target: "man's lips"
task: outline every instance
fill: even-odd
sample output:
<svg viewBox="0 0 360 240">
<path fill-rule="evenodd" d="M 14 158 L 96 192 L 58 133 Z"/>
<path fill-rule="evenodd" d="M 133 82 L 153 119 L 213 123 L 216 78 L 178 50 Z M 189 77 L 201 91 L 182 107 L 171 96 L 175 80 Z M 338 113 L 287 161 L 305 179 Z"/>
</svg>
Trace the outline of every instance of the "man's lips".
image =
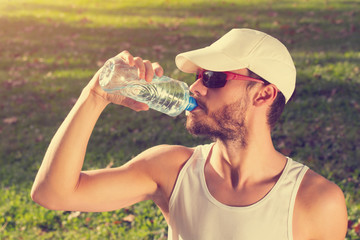
<svg viewBox="0 0 360 240">
<path fill-rule="evenodd" d="M 194 110 L 199 108 L 200 109 L 206 112 L 207 110 L 207 109 L 206 105 L 202 102 L 200 101 L 202 100 L 196 99 L 196 101 L 198 105 Z"/>
</svg>

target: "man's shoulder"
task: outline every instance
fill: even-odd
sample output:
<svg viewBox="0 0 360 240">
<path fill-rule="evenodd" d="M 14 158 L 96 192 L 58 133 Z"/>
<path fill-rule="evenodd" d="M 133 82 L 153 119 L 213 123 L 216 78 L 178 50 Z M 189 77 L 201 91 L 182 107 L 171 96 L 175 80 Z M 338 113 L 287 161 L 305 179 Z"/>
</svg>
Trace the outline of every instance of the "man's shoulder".
<svg viewBox="0 0 360 240">
<path fill-rule="evenodd" d="M 180 171 L 187 161 L 192 155 L 194 151 L 194 148 L 178 145 L 160 145 L 153 147 L 146 150 L 133 159 L 135 162 L 138 161 L 142 162 L 142 165 L 146 167 L 150 174 L 156 179 L 160 180 L 167 179 L 169 175 L 173 176 L 173 175 L 177 176 L 178 172 Z"/>
<path fill-rule="evenodd" d="M 139 170 L 143 173 L 145 173 L 156 181 L 159 178 L 163 176 L 172 175 L 177 173 L 191 156 L 195 149 L 178 145 L 159 145 L 150 148 L 142 152 L 127 163 L 130 168 Z"/>
<path fill-rule="evenodd" d="M 153 161 L 155 162 L 173 160 L 169 163 L 176 161 L 176 160 L 181 161 L 188 159 L 193 153 L 194 152 L 194 148 L 178 145 L 159 145 L 148 149 L 141 153 L 138 157 L 148 161 Z"/>
<path fill-rule="evenodd" d="M 347 215 L 345 199 L 342 190 L 334 183 L 313 171 L 309 169 L 305 175 L 299 189 L 296 200 L 294 214 L 294 218 L 298 219 L 301 224 L 303 229 L 305 228 L 309 230 L 309 234 L 312 238 L 317 236 L 322 240 L 325 234 L 330 236 L 324 239 L 341 239 L 342 235 L 346 233 Z"/>
<path fill-rule="evenodd" d="M 316 209 L 322 208 L 327 206 L 327 204 L 331 204 L 341 202 L 344 200 L 344 196 L 342 190 L 334 183 L 325 178 L 319 174 L 309 169 L 305 175 L 300 186 L 298 193 L 297 200 L 304 204 L 308 207 L 316 207 Z"/>
<path fill-rule="evenodd" d="M 139 161 L 141 167 L 153 181 L 157 184 L 158 188 L 151 198 L 162 210 L 165 216 L 166 216 L 169 210 L 168 202 L 176 182 L 178 175 L 183 167 L 186 163 L 191 157 L 195 149 L 187 147 L 178 145 L 159 145 L 146 150 L 133 159 L 135 164 Z"/>
</svg>

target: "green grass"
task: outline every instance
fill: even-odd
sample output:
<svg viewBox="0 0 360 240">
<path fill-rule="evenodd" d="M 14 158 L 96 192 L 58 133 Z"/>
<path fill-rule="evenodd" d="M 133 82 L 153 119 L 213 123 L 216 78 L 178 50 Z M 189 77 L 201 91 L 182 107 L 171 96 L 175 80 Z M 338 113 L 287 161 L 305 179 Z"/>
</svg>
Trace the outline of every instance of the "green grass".
<svg viewBox="0 0 360 240">
<path fill-rule="evenodd" d="M 304 163 L 339 185 L 345 193 L 349 216 L 349 227 L 347 239 L 360 239 L 360 136 L 359 114 L 360 110 L 359 78 L 360 48 L 360 16 L 357 1 L 333 0 L 300 0 L 296 1 L 252 0 L 237 1 L 205 0 L 99 1 L 71 0 L 58 1 L 32 0 L 0 0 L 0 223 L 0 239 L 166 239 L 166 224 L 159 210 L 150 202 L 141 203 L 127 209 L 104 213 L 86 213 L 49 211 L 33 203 L 29 196 L 31 185 L 48 144 L 56 130 L 71 108 L 82 89 L 105 60 L 126 49 L 135 54 L 162 64 L 166 74 L 190 83 L 193 77 L 179 72 L 175 67 L 174 58 L 177 53 L 209 44 L 233 27 L 255 28 L 269 33 L 278 38 L 288 46 L 296 64 L 298 73 L 296 98 L 288 105 L 273 134 L 274 142 L 279 150 Z M 109 106 L 101 116 L 90 141 L 84 169 L 104 167 L 111 163 L 117 166 L 122 164 L 138 153 L 154 145 L 165 143 L 192 146 L 209 141 L 204 139 L 191 137 L 184 129 L 185 116 L 181 116 L 174 119 L 153 111 L 137 113 L 118 106 Z"/>
</svg>

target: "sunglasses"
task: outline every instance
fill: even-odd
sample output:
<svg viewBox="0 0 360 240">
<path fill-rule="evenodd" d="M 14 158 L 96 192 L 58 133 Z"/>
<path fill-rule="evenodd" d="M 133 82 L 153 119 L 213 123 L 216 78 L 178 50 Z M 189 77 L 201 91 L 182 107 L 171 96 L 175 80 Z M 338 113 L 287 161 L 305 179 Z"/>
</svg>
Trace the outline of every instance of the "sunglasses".
<svg viewBox="0 0 360 240">
<path fill-rule="evenodd" d="M 219 88 L 224 87 L 228 79 L 229 80 L 240 80 L 251 81 L 260 83 L 264 84 L 263 80 L 253 78 L 243 75 L 230 72 L 218 72 L 206 70 L 197 74 L 195 80 L 196 82 L 199 78 L 202 79 L 202 84 L 208 88 Z"/>
</svg>

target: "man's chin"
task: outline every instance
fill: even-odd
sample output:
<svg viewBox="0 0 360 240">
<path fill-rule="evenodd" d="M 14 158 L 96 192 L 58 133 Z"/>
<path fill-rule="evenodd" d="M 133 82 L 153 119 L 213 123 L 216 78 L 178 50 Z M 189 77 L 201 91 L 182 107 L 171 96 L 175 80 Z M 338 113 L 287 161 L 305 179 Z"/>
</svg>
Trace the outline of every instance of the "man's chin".
<svg viewBox="0 0 360 240">
<path fill-rule="evenodd" d="M 191 118 L 187 118 L 187 121 L 185 126 L 188 132 L 193 135 L 196 136 L 200 136 L 211 137 L 212 134 L 211 133 L 213 130 L 207 125 L 202 122 L 198 121 L 196 121 L 190 117 Z"/>
<path fill-rule="evenodd" d="M 200 128 L 196 122 L 194 122 L 194 120 L 190 117 L 188 117 L 186 123 L 186 125 L 185 126 L 188 132 L 193 135 L 196 136 L 202 135 L 200 129 Z"/>
</svg>

